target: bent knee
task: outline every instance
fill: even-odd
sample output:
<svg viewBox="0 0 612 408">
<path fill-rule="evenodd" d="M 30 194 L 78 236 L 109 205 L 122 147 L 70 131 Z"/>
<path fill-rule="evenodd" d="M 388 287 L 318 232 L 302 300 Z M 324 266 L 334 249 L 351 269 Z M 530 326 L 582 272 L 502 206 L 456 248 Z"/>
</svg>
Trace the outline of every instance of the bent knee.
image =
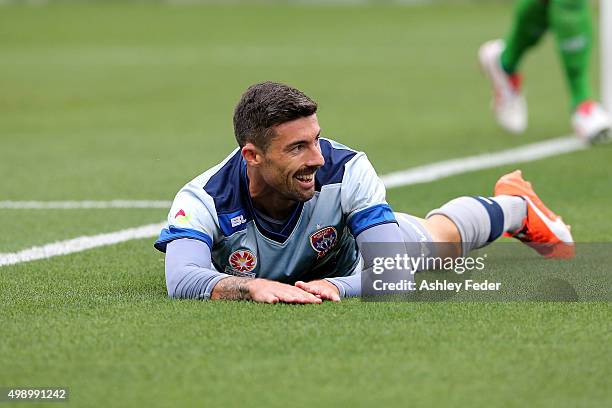
<svg viewBox="0 0 612 408">
<path fill-rule="evenodd" d="M 461 242 L 461 237 L 457 226 L 447 216 L 436 214 L 426 219 L 418 219 L 421 224 L 425 227 L 430 234 L 434 242 L 443 243 L 450 243 Z"/>
</svg>

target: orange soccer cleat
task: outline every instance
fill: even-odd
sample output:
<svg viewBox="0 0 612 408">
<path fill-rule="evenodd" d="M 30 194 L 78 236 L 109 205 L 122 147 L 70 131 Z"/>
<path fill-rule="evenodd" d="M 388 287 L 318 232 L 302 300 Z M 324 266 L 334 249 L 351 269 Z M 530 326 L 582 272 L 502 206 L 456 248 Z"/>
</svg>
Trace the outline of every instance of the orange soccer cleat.
<svg viewBox="0 0 612 408">
<path fill-rule="evenodd" d="M 564 258 L 571 258 L 575 255 L 574 242 L 570 230 L 570 226 L 565 224 L 560 217 L 545 206 L 533 190 L 531 183 L 524 180 L 520 169 L 502 176 L 497 182 L 494 191 L 494 196 L 505 195 L 519 196 L 526 200 L 527 206 L 527 215 L 521 228 L 514 232 L 507 232 L 503 235 L 516 238 L 528 245 L 545 257 Z"/>
</svg>

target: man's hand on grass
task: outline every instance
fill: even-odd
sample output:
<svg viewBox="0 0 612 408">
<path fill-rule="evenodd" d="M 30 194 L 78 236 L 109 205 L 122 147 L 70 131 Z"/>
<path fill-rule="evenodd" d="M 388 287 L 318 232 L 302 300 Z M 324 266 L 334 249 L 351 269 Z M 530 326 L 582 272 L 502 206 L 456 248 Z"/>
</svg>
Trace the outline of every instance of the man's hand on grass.
<svg viewBox="0 0 612 408">
<path fill-rule="evenodd" d="M 277 302 L 304 304 L 315 303 L 317 304 L 322 302 L 322 300 L 316 296 L 298 287 L 273 281 L 262 279 L 255 279 L 249 283 L 249 291 L 253 301 L 265 303 L 279 303 Z"/>
<path fill-rule="evenodd" d="M 296 287 L 301 289 L 323 300 L 328 300 L 338 302 L 340 301 L 340 297 L 338 288 L 332 283 L 326 280 L 316 280 L 308 282 L 298 281 L 295 284 Z"/>
<path fill-rule="evenodd" d="M 218 282 L 215 286 L 211 295 L 211 299 L 242 300 L 250 300 L 262 303 L 278 303 L 311 304 L 309 303 L 319 304 L 323 302 L 320 298 L 298 287 L 278 282 L 265 279 L 253 279 L 237 277 L 229 277 Z"/>
</svg>

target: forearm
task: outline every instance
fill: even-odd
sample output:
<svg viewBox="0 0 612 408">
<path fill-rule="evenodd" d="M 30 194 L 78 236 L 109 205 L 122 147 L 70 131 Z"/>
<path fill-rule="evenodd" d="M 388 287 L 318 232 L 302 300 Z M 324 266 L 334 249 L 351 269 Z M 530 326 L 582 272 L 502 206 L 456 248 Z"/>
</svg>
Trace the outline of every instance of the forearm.
<svg viewBox="0 0 612 408">
<path fill-rule="evenodd" d="M 227 279 L 227 275 L 220 273 L 216 271 L 204 268 L 192 268 L 189 270 L 182 270 L 180 278 L 167 280 L 167 287 L 169 296 L 173 298 L 190 299 L 199 299 L 206 300 L 211 298 L 214 287 L 223 280 Z"/>
<path fill-rule="evenodd" d="M 188 239 L 179 239 L 168 244 L 166 255 L 166 280 L 168 295 L 173 298 L 196 299 L 208 299 L 211 297 L 214 287 L 223 280 L 228 279 L 230 275 L 224 274 L 217 271 L 211 266 L 210 251 L 208 247 L 205 243 L 196 240 Z"/>
<path fill-rule="evenodd" d="M 255 278 L 239 277 L 228 277 L 217 282 L 211 293 L 210 299 L 215 300 L 223 299 L 228 300 L 252 300 L 249 285 Z"/>
</svg>

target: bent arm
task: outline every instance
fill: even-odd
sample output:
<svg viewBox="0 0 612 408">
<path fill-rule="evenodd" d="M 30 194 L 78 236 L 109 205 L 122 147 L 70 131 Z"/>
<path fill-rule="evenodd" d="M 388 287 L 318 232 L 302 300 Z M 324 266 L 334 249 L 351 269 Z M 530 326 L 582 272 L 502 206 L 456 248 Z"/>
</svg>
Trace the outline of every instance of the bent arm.
<svg viewBox="0 0 612 408">
<path fill-rule="evenodd" d="M 184 238 L 172 241 L 166 247 L 166 282 L 169 296 L 174 298 L 242 300 L 252 300 L 257 302 L 272 303 L 282 302 L 289 303 L 321 303 L 321 300 L 313 295 L 293 286 L 268 280 L 233 276 L 216 271 L 212 266 L 210 250 L 207 244 L 202 241 Z"/>
<path fill-rule="evenodd" d="M 380 252 L 380 247 L 376 247 L 379 251 L 376 253 L 363 244 L 370 243 L 403 243 L 403 236 L 399 226 L 395 223 L 385 223 L 367 229 L 359 234 L 356 239 L 363 260 L 363 264 L 362 268 L 357 267 L 358 272 L 350 276 L 344 277 L 326 278 L 338 288 L 341 297 L 355 297 L 361 295 L 361 270 L 367 270 L 373 267 L 375 257 L 394 257 L 397 251 L 390 245 L 388 254 Z"/>
</svg>

